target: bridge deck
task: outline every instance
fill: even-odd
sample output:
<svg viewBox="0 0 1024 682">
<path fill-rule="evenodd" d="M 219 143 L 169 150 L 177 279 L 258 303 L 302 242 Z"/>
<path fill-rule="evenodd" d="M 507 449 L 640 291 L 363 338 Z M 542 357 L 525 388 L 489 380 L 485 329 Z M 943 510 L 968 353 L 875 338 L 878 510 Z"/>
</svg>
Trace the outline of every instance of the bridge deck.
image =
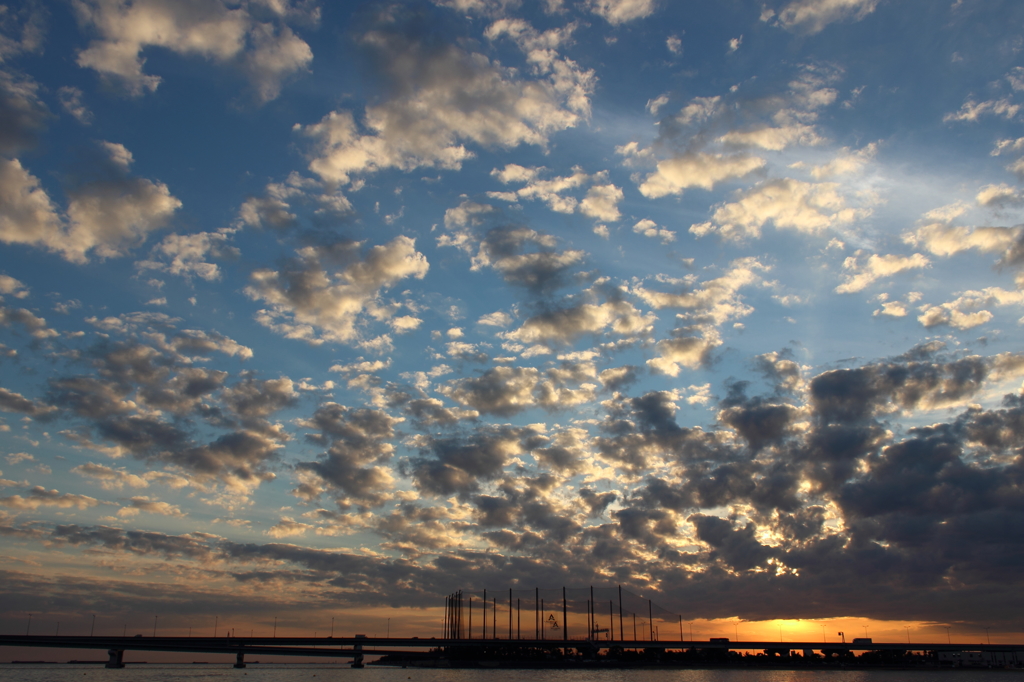
<svg viewBox="0 0 1024 682">
<path fill-rule="evenodd" d="M 725 641 L 693 640 L 673 641 L 513 639 L 459 639 L 360 637 L 143 637 L 0 635 L 0 646 L 208 653 L 329 657 L 356 657 L 362 655 L 379 655 L 437 648 L 451 649 L 540 648 L 583 648 L 603 650 L 617 647 L 624 649 L 676 649 L 764 650 L 769 649 L 848 651 L 922 651 L 953 652 L 974 651 L 993 652 L 1024 651 L 1024 644 L 994 644 L 915 642 L 829 643 L 800 641 L 782 642 L 758 641 Z"/>
</svg>

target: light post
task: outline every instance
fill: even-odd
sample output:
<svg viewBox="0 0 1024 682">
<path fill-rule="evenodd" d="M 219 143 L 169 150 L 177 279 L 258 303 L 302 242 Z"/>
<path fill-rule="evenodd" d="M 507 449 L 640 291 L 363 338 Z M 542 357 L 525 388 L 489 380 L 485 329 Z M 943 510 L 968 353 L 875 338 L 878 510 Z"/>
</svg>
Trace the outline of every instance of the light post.
<svg viewBox="0 0 1024 682">
<path fill-rule="evenodd" d="M 948 644 L 951 644 L 950 630 L 950 626 L 944 626 L 947 631 L 947 640 Z"/>
<path fill-rule="evenodd" d="M 991 645 L 990 634 L 989 635 L 990 627 L 985 627 L 986 635 L 988 644 Z"/>
</svg>

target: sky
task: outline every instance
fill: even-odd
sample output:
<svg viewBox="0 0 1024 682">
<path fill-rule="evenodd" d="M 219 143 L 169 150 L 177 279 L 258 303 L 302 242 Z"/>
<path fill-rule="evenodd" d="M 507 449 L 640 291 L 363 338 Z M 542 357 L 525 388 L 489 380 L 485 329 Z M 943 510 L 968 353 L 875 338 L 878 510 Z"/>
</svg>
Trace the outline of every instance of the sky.
<svg viewBox="0 0 1024 682">
<path fill-rule="evenodd" d="M 1024 459 L 1024 186 L 1024 3 L 994 0 L 782 0 L 687 3 L 664 0 L 441 0 L 391 3 L 284 0 L 74 0 L 0 5 L 0 626 L 80 633 L 148 627 L 156 616 L 166 634 L 217 624 L 307 634 L 337 617 L 340 628 L 438 635 L 444 594 L 624 587 L 712 635 L 761 630 L 816 638 L 839 628 L 889 639 L 1014 638 L 1024 631 Z"/>
</svg>

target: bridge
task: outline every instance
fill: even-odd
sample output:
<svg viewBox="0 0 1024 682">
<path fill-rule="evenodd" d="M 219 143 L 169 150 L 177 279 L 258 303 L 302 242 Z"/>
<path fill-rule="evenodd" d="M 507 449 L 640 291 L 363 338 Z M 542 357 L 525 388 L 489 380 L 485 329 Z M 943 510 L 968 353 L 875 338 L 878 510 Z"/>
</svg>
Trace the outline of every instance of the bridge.
<svg viewBox="0 0 1024 682">
<path fill-rule="evenodd" d="M 583 652 L 593 656 L 599 651 L 625 650 L 664 651 L 697 650 L 709 652 L 746 651 L 787 652 L 791 650 L 812 650 L 840 656 L 859 651 L 889 652 L 923 651 L 942 653 L 979 652 L 993 654 L 1013 654 L 1018 661 L 1024 661 L 1024 645 L 998 645 L 951 643 L 868 642 L 830 643 L 799 641 L 730 641 L 725 638 L 693 640 L 503 639 L 492 639 L 393 637 L 142 637 L 0 635 L 0 646 L 106 650 L 109 657 L 106 668 L 123 668 L 125 651 L 184 652 L 200 654 L 230 654 L 236 657 L 235 667 L 245 667 L 245 656 L 261 655 L 335 658 L 351 658 L 353 667 L 362 667 L 364 656 L 405 655 L 416 652 L 446 658 L 455 654 L 465 658 L 475 655 L 492 656 L 498 652 L 513 654 L 518 651 Z"/>
</svg>

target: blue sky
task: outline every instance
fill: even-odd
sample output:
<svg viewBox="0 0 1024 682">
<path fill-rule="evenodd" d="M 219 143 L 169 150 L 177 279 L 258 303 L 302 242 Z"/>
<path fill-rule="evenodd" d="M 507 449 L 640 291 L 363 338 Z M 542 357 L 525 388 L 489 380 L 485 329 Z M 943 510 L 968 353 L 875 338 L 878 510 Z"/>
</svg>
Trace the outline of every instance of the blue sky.
<svg viewBox="0 0 1024 682">
<path fill-rule="evenodd" d="M 1024 106 L 1023 9 L 1014 3 L 791 0 L 692 4 L 650 0 L 449 0 L 393 4 L 270 0 L 83 0 L 0 6 L 0 515 L 8 617 L 88 611 L 99 594 L 120 615 L 146 611 L 135 590 L 167 589 L 179 622 L 271 600 L 279 610 L 435 606 L 452 590 L 625 584 L 691 619 L 804 620 L 847 617 L 931 627 L 1015 629 L 1020 563 L 1022 396 Z M 249 605 L 226 607 L 229 593 Z"/>
</svg>

